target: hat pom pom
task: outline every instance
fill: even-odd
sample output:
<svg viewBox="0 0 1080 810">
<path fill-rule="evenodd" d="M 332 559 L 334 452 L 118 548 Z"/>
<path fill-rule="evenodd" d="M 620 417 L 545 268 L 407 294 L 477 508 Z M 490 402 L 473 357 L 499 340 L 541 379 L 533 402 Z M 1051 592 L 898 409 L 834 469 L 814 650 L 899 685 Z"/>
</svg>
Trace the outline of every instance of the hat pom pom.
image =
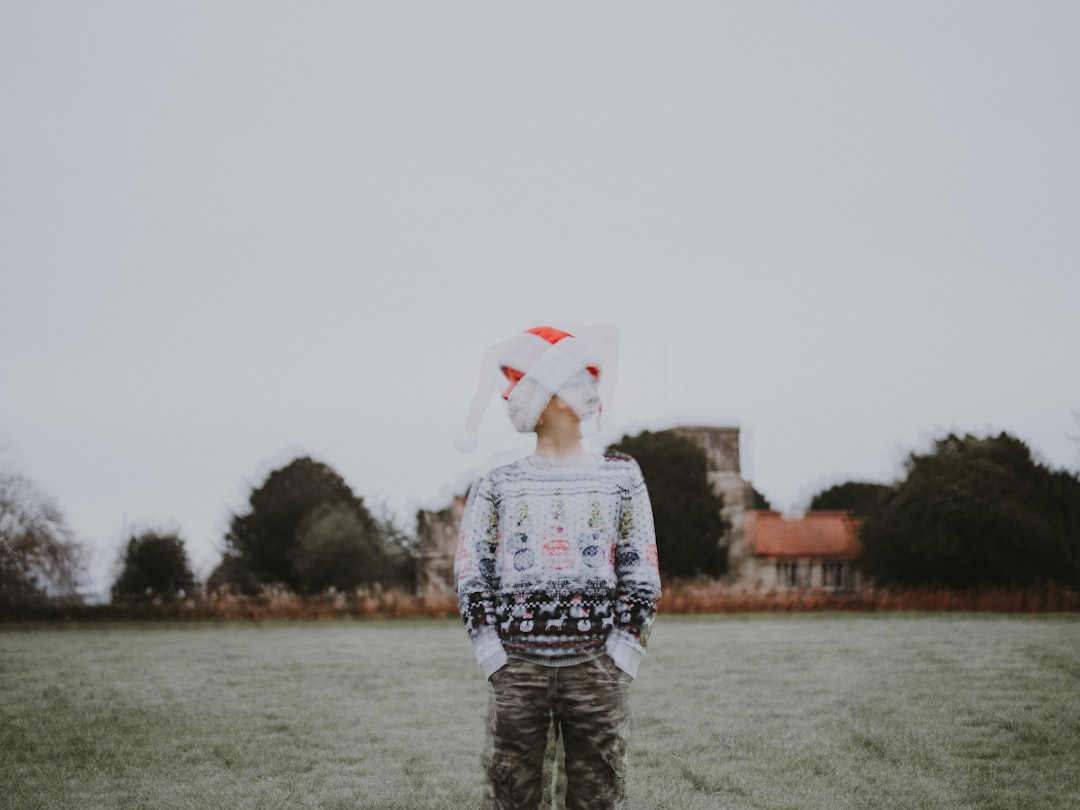
<svg viewBox="0 0 1080 810">
<path fill-rule="evenodd" d="M 466 429 L 458 433 L 454 439 L 454 445 L 458 451 L 465 454 L 474 452 L 478 446 L 478 437 L 475 431 Z"/>
</svg>

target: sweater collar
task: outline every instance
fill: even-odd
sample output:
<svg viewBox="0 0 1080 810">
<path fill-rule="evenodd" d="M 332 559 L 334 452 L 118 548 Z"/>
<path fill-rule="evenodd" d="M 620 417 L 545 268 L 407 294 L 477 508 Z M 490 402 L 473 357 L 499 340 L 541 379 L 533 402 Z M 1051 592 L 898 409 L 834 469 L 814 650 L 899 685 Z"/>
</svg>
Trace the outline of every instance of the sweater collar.
<svg viewBox="0 0 1080 810">
<path fill-rule="evenodd" d="M 527 458 L 528 463 L 537 468 L 548 471 L 571 471 L 589 469 L 597 465 L 598 459 L 595 455 L 588 453 L 583 453 L 571 456 L 552 456 L 535 453 Z"/>
</svg>

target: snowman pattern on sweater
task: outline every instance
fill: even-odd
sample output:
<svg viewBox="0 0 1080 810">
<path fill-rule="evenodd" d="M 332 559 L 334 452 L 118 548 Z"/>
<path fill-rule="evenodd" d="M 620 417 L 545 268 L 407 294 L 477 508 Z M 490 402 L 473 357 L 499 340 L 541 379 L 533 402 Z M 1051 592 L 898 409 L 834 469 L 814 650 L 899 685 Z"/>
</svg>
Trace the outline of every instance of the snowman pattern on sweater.
<svg viewBox="0 0 1080 810">
<path fill-rule="evenodd" d="M 651 508 L 638 464 L 625 455 L 611 454 L 577 460 L 577 464 L 541 464 L 536 456 L 494 469 L 474 489 L 463 518 L 455 567 L 459 604 L 469 635 L 477 649 L 495 633 L 507 654 L 556 666 L 597 656 L 612 635 L 640 652 L 644 650 L 660 590 Z"/>
</svg>

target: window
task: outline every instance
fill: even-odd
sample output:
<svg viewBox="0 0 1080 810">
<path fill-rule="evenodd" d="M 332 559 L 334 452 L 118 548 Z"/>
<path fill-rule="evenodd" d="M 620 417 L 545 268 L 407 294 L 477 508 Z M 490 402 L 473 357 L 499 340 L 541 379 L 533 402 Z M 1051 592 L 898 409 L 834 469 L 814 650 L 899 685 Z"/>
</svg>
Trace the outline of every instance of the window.
<svg viewBox="0 0 1080 810">
<path fill-rule="evenodd" d="M 845 567 L 843 563 L 835 562 L 827 562 L 822 564 L 822 587 L 840 590 L 845 588 Z"/>
<path fill-rule="evenodd" d="M 797 562 L 778 562 L 776 565 L 777 584 L 782 587 L 795 588 L 800 586 L 799 565 Z"/>
</svg>

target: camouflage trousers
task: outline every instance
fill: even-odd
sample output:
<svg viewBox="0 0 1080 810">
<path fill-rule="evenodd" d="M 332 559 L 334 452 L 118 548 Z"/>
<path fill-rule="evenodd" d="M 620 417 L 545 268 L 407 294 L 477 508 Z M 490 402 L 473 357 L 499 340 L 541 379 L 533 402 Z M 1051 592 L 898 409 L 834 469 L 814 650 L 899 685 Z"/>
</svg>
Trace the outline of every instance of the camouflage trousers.
<svg viewBox="0 0 1080 810">
<path fill-rule="evenodd" d="M 491 677 L 489 776 L 493 810 L 533 810 L 542 806 L 575 810 L 617 810 L 623 806 L 627 745 L 630 727 L 629 676 L 618 669 L 608 656 L 603 655 L 589 662 L 567 667 L 548 667 L 514 659 Z M 555 759 L 556 741 L 562 755 Z"/>
</svg>

